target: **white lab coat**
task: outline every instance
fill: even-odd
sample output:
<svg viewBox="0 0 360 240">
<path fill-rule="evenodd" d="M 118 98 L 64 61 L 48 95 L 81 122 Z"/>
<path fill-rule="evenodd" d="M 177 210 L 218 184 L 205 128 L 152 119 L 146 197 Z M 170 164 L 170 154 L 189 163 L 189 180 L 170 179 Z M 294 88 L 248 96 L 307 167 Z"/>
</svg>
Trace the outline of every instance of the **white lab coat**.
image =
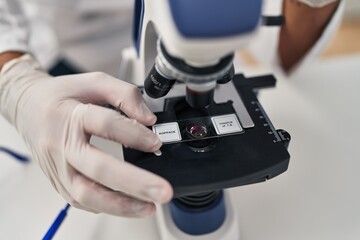
<svg viewBox="0 0 360 240">
<path fill-rule="evenodd" d="M 16 0 L 0 0 L 0 52 L 11 50 L 30 51 L 36 56 L 44 67 L 48 68 L 56 62 L 58 58 L 65 58 L 79 68 L 85 71 L 103 71 L 117 76 L 121 57 L 121 50 L 125 47 L 131 46 L 133 0 Z M 24 14 L 21 14 L 20 8 Z"/>
<path fill-rule="evenodd" d="M 5 0 L 1 0 L 0 5 L 0 52 L 11 50 L 30 51 L 38 58 L 44 67 L 48 68 L 60 58 L 65 58 L 79 68 L 85 71 L 103 71 L 116 76 L 120 65 L 122 49 L 131 45 L 133 0 Z M 257 59 L 262 63 L 271 64 L 275 70 L 278 65 L 277 48 L 279 32 L 279 28 L 275 27 L 265 28 L 260 29 L 259 37 L 250 44 L 249 48 Z M 340 22 L 344 6 L 343 0 L 318 42 L 297 67 L 303 66 L 320 53 L 336 30 Z M 282 11 L 282 0 L 264 0 L 264 12 L 269 15 L 279 15 Z M 24 15 L 20 10 L 21 5 Z"/>
</svg>

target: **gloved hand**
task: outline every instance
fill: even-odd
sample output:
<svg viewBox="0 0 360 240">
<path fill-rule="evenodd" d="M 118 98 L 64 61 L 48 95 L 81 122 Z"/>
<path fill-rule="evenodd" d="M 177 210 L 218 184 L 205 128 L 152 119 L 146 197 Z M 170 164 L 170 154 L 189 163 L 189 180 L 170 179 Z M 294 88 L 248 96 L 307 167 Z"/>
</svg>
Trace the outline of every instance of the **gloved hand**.
<svg viewBox="0 0 360 240">
<path fill-rule="evenodd" d="M 36 60 L 31 55 L 25 55 L 7 63 L 2 69 L 0 77 L 0 111 L 10 122 L 14 124 L 25 140 L 34 158 L 38 163 L 57 191 L 73 206 L 94 212 L 103 212 L 115 215 L 133 217 L 146 216 L 152 214 L 155 210 L 154 202 L 165 203 L 172 198 L 172 189 L 169 183 L 163 178 L 104 153 L 89 143 L 90 136 L 94 135 L 120 143 L 126 146 L 147 152 L 153 152 L 159 150 L 161 143 L 157 136 L 142 124 L 151 125 L 155 123 L 156 117 L 146 106 L 138 89 L 134 86 L 102 73 L 93 73 L 56 77 L 52 77 L 41 70 Z M 122 110 L 129 118 L 113 110 L 107 109 L 100 106 L 110 104 Z"/>
</svg>

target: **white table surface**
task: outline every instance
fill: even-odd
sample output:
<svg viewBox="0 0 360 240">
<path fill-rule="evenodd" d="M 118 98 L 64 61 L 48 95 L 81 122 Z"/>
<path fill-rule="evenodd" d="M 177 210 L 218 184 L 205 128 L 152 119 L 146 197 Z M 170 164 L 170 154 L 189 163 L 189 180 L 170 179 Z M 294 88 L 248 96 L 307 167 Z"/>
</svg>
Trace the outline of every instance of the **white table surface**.
<svg viewBox="0 0 360 240">
<path fill-rule="evenodd" d="M 336 59 L 319 61 L 315 63 L 304 72 L 299 73 L 291 79 L 278 78 L 277 88 L 260 91 L 260 100 L 276 128 L 286 129 L 292 136 L 289 150 L 291 155 L 289 170 L 268 182 L 231 189 L 231 193 L 236 200 L 239 213 L 239 226 L 243 240 L 305 240 L 360 240 L 360 78 L 360 55 L 355 55 Z M 23 166 L 0 151 L 0 239 L 40 239 L 65 203 L 59 195 L 52 189 L 51 185 L 34 162 Z M 67 218 L 54 239 L 103 239 L 159 239 L 155 218 L 137 220 L 114 217 L 102 214 L 93 214 L 72 208 Z M 0 116 L 0 146 L 6 146 L 27 154 L 26 146 L 13 128 Z"/>
</svg>

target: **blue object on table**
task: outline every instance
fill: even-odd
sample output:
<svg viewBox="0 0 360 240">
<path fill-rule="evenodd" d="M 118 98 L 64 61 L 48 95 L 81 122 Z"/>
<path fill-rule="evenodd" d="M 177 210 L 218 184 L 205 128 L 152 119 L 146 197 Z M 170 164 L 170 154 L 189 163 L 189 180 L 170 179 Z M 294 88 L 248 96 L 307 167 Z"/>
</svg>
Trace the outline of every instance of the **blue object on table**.
<svg viewBox="0 0 360 240">
<path fill-rule="evenodd" d="M 4 152 L 11 156 L 17 160 L 21 162 L 26 163 L 30 162 L 30 158 L 24 155 L 18 153 L 10 149 L 3 147 L 0 146 L 0 151 Z"/>
<path fill-rule="evenodd" d="M 42 240 L 51 240 L 61 225 L 67 214 L 68 209 L 70 208 L 70 204 L 67 203 L 67 204 L 64 209 L 62 209 L 55 220 L 50 227 L 45 235 Z"/>
</svg>

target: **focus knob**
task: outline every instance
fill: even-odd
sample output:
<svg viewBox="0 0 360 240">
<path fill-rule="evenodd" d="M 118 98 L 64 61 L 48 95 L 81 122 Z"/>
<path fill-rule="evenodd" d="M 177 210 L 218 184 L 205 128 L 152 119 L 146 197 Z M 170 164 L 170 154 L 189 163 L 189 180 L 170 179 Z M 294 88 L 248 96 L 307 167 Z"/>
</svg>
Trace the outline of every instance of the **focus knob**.
<svg viewBox="0 0 360 240">
<path fill-rule="evenodd" d="M 286 131 L 282 129 L 277 129 L 279 130 L 276 130 L 280 137 L 286 148 L 288 148 L 291 138 L 290 134 Z"/>
</svg>

